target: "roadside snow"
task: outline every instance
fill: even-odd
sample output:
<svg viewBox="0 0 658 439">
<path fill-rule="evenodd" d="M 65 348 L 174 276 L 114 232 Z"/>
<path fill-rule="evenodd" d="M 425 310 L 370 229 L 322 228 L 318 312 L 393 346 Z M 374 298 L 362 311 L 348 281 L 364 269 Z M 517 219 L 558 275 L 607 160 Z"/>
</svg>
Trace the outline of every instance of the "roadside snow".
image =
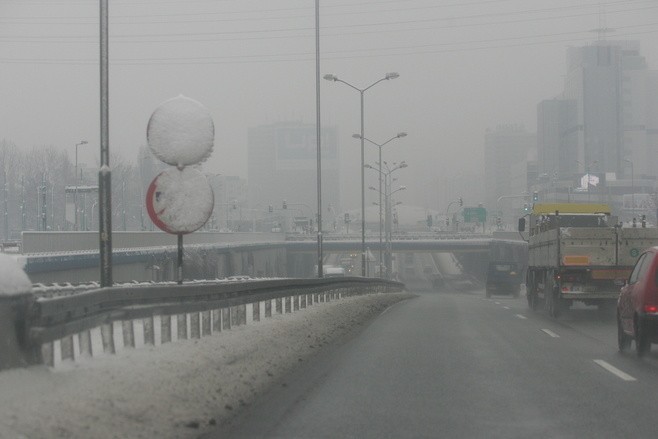
<svg viewBox="0 0 658 439">
<path fill-rule="evenodd" d="M 0 372 L 0 438 L 178 438 L 197 437 L 233 416 L 286 374 L 333 340 L 375 317 L 392 304 L 414 296 L 406 293 L 358 296 L 320 304 L 291 314 L 279 315 L 248 326 L 243 326 L 208 337 L 136 350 L 126 350 L 122 354 L 71 364 L 66 368 L 55 371 L 41 367 Z"/>
<path fill-rule="evenodd" d="M 14 258 L 8 255 L 0 254 L 0 296 L 10 296 L 31 291 L 32 285 L 28 277 Z"/>
</svg>

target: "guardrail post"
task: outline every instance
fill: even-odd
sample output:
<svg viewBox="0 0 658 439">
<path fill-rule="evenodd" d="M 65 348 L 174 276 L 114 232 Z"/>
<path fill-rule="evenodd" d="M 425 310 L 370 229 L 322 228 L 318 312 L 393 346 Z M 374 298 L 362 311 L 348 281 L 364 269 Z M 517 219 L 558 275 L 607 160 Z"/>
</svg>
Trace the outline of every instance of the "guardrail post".
<svg viewBox="0 0 658 439">
<path fill-rule="evenodd" d="M 221 332 L 222 328 L 221 311 L 220 309 L 214 309 L 216 310 L 212 310 L 212 331 L 215 332 Z"/>
</svg>

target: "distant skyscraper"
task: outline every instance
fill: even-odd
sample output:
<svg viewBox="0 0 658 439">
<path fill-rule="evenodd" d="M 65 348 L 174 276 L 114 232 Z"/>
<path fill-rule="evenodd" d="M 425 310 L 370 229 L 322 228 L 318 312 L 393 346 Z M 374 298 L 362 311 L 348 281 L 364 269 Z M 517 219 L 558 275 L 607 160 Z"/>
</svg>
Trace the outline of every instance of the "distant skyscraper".
<svg viewBox="0 0 658 439">
<path fill-rule="evenodd" d="M 624 159 L 633 160 L 636 174 L 656 174 L 658 158 L 654 153 L 657 147 L 650 126 L 655 126 L 658 115 L 655 104 L 656 94 L 656 76 L 649 71 L 645 59 L 639 54 L 639 41 L 598 41 L 589 46 L 569 48 L 567 54 L 567 72 L 563 97 L 576 103 L 576 117 L 571 128 L 577 135 L 577 159 L 583 164 L 579 171 L 583 172 L 585 167 L 591 167 L 592 172 L 613 175 L 617 178 L 631 175 L 628 164 Z"/>
<path fill-rule="evenodd" d="M 282 209 L 283 199 L 296 216 L 310 216 L 314 221 L 317 208 L 317 162 L 316 125 L 298 122 L 285 122 L 255 127 L 249 130 L 248 145 L 248 175 L 249 199 L 251 206 L 267 208 L 270 204 L 275 209 Z M 337 142 L 337 131 L 335 127 L 322 127 L 322 195 L 324 227 L 328 228 L 329 221 L 333 221 L 333 214 L 329 209 L 333 208 L 334 212 L 339 212 L 339 166 Z"/>
<path fill-rule="evenodd" d="M 527 132 L 522 126 L 516 125 L 498 126 L 495 130 L 487 130 L 485 137 L 485 206 L 489 211 L 505 210 L 511 205 L 510 201 L 503 203 L 498 203 L 499 197 L 519 195 L 528 189 L 527 184 L 527 168 L 528 156 L 536 146 L 536 134 Z M 524 200 L 518 199 L 516 204 Z"/>
<path fill-rule="evenodd" d="M 575 127 L 577 117 L 575 100 L 552 99 L 540 102 L 537 107 L 537 147 L 538 151 L 537 164 L 537 170 L 540 180 L 546 181 L 570 180 L 578 171 L 578 131 Z"/>
<path fill-rule="evenodd" d="M 655 185 L 658 172 L 658 70 L 649 70 L 646 60 L 640 53 L 639 43 L 635 41 L 608 41 L 600 40 L 588 46 L 569 48 L 567 52 L 567 69 L 562 98 L 542 101 L 538 106 L 538 178 L 533 188 L 549 198 L 561 201 L 596 201 L 610 203 L 615 214 L 626 221 L 639 214 L 655 214 L 655 206 L 640 200 L 649 200 L 656 189 Z M 596 175 L 597 186 L 583 187 L 586 172 Z"/>
</svg>

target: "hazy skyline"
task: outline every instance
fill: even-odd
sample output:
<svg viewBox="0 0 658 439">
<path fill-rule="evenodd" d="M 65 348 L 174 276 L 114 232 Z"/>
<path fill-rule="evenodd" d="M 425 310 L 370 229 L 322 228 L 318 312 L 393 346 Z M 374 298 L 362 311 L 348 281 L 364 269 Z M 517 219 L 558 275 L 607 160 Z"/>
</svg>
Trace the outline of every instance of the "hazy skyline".
<svg viewBox="0 0 658 439">
<path fill-rule="evenodd" d="M 367 86 L 389 72 L 399 72 L 400 78 L 378 84 L 365 94 L 365 136 L 381 143 L 403 130 L 410 135 L 385 146 L 384 161 L 406 160 L 410 167 L 398 174 L 401 183 L 409 187 L 402 200 L 417 205 L 435 202 L 427 196 L 442 177 L 447 183 L 460 175 L 482 173 L 484 130 L 503 124 L 523 124 L 530 133 L 536 131 L 536 106 L 541 100 L 557 96 L 562 89 L 567 47 L 591 44 L 600 36 L 593 29 L 612 28 L 605 36 L 609 40 L 639 40 L 650 69 L 658 69 L 658 3 L 654 0 L 597 1 L 541 0 L 408 0 L 358 1 L 321 1 L 321 74 L 332 73 L 358 87 Z M 110 150 L 132 160 L 146 141 L 146 123 L 156 106 L 179 93 L 205 104 L 213 115 L 216 133 L 214 153 L 204 168 L 210 172 L 246 177 L 247 128 L 291 119 L 315 124 L 315 71 L 314 2 L 308 0 L 124 1 L 110 1 Z M 94 166 L 99 156 L 98 2 L 93 0 L 23 1 L 0 0 L 0 81 L 0 138 L 15 143 L 20 149 L 49 144 L 66 150 L 73 156 L 75 144 L 84 138 L 90 143 L 79 149 L 81 162 Z M 322 124 L 338 126 L 343 206 L 355 208 L 360 198 L 359 141 L 351 136 L 359 131 L 359 94 L 345 85 L 322 80 Z M 376 161 L 376 148 L 367 145 L 366 162 Z M 482 193 L 481 188 L 463 188 L 469 194 Z M 468 206 L 483 201 L 465 198 Z M 367 177 L 376 182 L 376 173 Z"/>
</svg>

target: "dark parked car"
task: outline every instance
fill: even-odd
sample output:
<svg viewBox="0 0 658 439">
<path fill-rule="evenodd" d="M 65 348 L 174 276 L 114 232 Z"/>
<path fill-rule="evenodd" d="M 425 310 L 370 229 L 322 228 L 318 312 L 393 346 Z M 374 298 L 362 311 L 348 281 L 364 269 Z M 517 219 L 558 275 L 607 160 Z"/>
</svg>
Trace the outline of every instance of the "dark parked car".
<svg viewBox="0 0 658 439">
<path fill-rule="evenodd" d="M 515 262 L 490 262 L 488 266 L 486 284 L 486 297 L 490 297 L 494 294 L 503 295 L 511 295 L 516 298 L 520 293 L 521 275 Z"/>
<path fill-rule="evenodd" d="M 658 343 L 658 256 L 658 247 L 654 247 L 647 250 L 640 255 L 625 286 L 621 290 L 617 305 L 618 346 L 621 353 L 629 349 L 634 339 L 636 350 L 638 356 L 642 356 L 651 350 L 651 343 Z"/>
</svg>

